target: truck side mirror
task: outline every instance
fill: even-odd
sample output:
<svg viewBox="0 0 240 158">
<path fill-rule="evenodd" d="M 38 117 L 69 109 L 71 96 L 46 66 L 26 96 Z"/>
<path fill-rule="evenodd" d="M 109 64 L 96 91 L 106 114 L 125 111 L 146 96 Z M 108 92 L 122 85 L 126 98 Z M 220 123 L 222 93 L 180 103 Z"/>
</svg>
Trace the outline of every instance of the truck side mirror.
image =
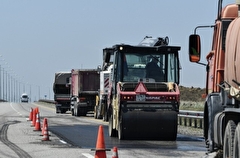
<svg viewBox="0 0 240 158">
<path fill-rule="evenodd" d="M 99 74 L 101 71 L 101 66 L 99 64 L 97 67 L 97 73 Z"/>
<path fill-rule="evenodd" d="M 196 34 L 193 34 L 189 36 L 189 60 L 192 62 L 198 62 L 200 61 L 201 53 L 201 47 L 200 36 Z"/>
</svg>

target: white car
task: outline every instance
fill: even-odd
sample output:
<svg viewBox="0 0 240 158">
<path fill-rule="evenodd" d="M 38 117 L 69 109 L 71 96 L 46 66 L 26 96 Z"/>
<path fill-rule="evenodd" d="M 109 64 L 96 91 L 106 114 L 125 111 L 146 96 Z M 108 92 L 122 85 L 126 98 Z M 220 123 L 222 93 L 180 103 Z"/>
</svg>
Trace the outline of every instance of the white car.
<svg viewBox="0 0 240 158">
<path fill-rule="evenodd" d="M 28 102 L 29 98 L 27 94 L 25 93 L 24 92 L 21 96 L 21 102 Z"/>
</svg>

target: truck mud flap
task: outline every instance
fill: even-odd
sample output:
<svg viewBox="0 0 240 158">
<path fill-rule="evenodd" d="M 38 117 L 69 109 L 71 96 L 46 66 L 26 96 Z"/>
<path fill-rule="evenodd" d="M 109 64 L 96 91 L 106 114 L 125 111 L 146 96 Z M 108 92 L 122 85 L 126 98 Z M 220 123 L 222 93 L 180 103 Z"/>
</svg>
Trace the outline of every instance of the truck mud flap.
<svg viewBox="0 0 240 158">
<path fill-rule="evenodd" d="M 120 125 L 121 127 L 121 139 L 138 139 L 159 140 L 168 140 L 172 141 L 176 140 L 177 134 L 177 126 L 178 128 L 177 119 L 178 119 L 177 115 L 178 115 L 176 111 L 166 110 L 153 110 L 149 111 L 145 110 L 138 110 L 134 109 L 136 110 L 128 110 L 122 111 L 121 116 L 120 115 L 121 121 Z"/>
</svg>

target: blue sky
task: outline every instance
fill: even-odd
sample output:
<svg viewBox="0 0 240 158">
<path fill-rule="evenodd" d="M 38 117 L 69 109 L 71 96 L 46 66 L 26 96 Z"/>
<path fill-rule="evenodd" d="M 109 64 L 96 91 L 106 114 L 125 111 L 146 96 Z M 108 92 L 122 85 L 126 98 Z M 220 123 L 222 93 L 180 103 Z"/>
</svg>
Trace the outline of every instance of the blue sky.
<svg viewBox="0 0 240 158">
<path fill-rule="evenodd" d="M 46 0 L 37 1 L 23 0 L 2 0 L 0 3 L 0 65 L 25 86 L 25 91 L 29 94 L 31 89 L 31 97 L 36 99 L 40 96 L 42 99 L 46 94 L 49 99 L 53 99 L 52 86 L 55 72 L 62 71 L 69 71 L 74 68 L 95 68 L 102 63 L 102 49 L 120 43 L 136 45 L 146 36 L 161 37 L 169 36 L 170 41 L 169 45 L 181 46 L 180 56 L 180 60 L 182 68 L 181 72 L 180 85 L 186 86 L 201 87 L 205 87 L 205 67 L 188 62 L 188 36 L 193 33 L 195 27 L 199 25 L 213 25 L 217 14 L 217 1 L 201 0 L 202 1 L 190 0 L 174 1 L 152 0 L 148 1 L 130 0 L 115 1 L 105 0 Z M 205 58 L 206 54 L 210 51 L 212 35 L 212 29 L 202 29 L 197 31 L 202 37 L 202 62 L 206 63 Z M 235 2 L 229 0 L 228 2 Z"/>
</svg>

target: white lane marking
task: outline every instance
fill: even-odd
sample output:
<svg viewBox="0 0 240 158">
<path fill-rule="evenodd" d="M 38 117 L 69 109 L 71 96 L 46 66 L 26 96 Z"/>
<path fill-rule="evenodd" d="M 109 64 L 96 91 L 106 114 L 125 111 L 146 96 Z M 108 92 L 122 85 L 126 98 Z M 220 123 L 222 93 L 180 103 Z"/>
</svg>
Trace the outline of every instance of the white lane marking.
<svg viewBox="0 0 240 158">
<path fill-rule="evenodd" d="M 61 143 L 66 144 L 68 143 L 62 140 L 60 140 Z"/>
<path fill-rule="evenodd" d="M 15 112 L 22 116 L 22 114 L 13 107 L 12 103 L 10 103 L 10 105 Z"/>
<path fill-rule="evenodd" d="M 94 158 L 94 156 L 90 155 L 92 154 L 86 153 L 82 153 L 82 155 L 88 158 Z"/>
</svg>

